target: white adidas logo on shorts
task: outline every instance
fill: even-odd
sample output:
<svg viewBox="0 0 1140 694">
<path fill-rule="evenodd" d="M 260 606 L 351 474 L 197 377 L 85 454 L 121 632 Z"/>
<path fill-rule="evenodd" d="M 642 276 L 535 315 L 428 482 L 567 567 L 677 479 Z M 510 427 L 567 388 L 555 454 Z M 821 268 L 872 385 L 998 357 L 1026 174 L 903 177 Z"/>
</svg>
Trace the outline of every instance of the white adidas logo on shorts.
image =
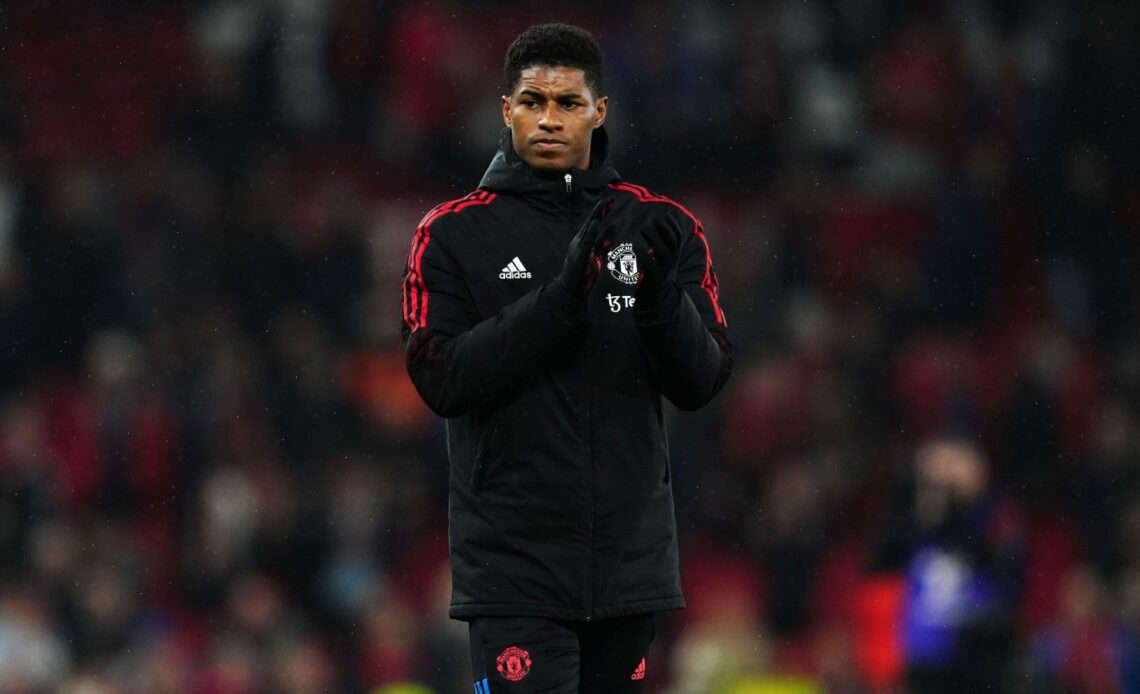
<svg viewBox="0 0 1140 694">
<path fill-rule="evenodd" d="M 499 276 L 500 279 L 528 279 L 532 277 L 532 273 L 527 271 L 520 259 L 516 256 L 509 264 L 500 271 Z"/>
</svg>

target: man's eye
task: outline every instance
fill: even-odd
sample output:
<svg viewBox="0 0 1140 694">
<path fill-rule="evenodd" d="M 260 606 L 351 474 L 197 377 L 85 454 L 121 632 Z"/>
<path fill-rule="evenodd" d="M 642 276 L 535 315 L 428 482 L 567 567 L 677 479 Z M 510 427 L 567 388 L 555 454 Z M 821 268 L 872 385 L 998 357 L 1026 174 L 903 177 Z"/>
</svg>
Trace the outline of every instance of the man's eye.
<svg viewBox="0 0 1140 694">
<path fill-rule="evenodd" d="M 537 100 L 529 99 L 522 102 L 523 106 L 527 108 L 533 108 L 538 105 Z"/>
<path fill-rule="evenodd" d="M 564 109 L 571 110 L 581 105 L 576 102 L 563 102 L 562 105 Z"/>
</svg>

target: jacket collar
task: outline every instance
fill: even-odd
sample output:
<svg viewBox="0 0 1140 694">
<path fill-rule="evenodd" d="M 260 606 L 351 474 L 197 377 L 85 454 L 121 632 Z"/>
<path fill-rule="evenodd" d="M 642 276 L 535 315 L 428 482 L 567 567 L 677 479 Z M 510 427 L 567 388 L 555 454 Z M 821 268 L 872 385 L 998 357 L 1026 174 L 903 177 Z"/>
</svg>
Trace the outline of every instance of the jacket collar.
<svg viewBox="0 0 1140 694">
<path fill-rule="evenodd" d="M 572 209 L 591 205 L 609 183 L 621 180 L 619 175 L 609 163 L 609 140 L 603 126 L 594 130 L 591 143 L 591 160 L 588 170 L 573 168 L 566 172 L 554 173 L 540 172 L 529 166 L 518 156 L 513 147 L 510 130 L 504 127 L 499 136 L 499 148 L 479 184 L 479 188 L 502 194 L 513 194 L 540 208 L 549 208 L 553 211 L 567 209 L 566 173 L 571 173 L 573 193 L 569 198 Z"/>
</svg>

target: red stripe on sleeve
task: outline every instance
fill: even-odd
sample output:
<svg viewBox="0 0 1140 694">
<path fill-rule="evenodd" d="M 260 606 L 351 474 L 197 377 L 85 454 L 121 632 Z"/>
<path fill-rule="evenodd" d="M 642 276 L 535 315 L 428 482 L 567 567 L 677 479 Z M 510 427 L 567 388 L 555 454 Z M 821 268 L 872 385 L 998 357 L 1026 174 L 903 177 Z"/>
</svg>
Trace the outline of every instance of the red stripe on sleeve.
<svg viewBox="0 0 1140 694">
<path fill-rule="evenodd" d="M 409 254 L 407 267 L 408 271 L 404 283 L 404 295 L 403 316 L 410 329 L 415 330 L 418 326 L 422 297 L 426 292 L 421 270 L 422 256 L 430 237 L 430 224 L 438 217 L 445 213 L 459 201 L 450 201 L 429 211 L 421 221 L 417 228 Z"/>
<path fill-rule="evenodd" d="M 684 206 L 669 198 L 652 193 L 643 187 L 625 182 L 609 184 L 611 188 L 631 193 L 642 202 L 654 202 L 671 204 L 680 210 L 694 222 L 694 232 L 703 245 L 705 260 L 705 272 L 700 284 L 703 290 L 709 295 L 717 322 L 723 326 L 727 327 L 726 317 L 719 305 L 719 291 L 717 278 L 712 268 L 711 253 L 701 222 Z"/>
<path fill-rule="evenodd" d="M 428 306 L 430 297 L 422 274 L 422 260 L 431 239 L 430 227 L 433 222 L 444 215 L 456 212 L 474 205 L 484 205 L 490 203 L 497 195 L 482 190 L 478 190 L 462 198 L 444 203 L 434 208 L 426 214 L 419 224 L 410 249 L 407 264 L 407 273 L 403 286 L 403 320 L 413 332 L 426 326 Z"/>
</svg>

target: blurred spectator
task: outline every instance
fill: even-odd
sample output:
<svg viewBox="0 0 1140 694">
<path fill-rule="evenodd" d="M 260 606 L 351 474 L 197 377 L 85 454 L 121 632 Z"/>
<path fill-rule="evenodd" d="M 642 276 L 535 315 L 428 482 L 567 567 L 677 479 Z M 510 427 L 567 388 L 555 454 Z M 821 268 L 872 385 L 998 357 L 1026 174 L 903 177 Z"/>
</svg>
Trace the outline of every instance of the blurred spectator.
<svg viewBox="0 0 1140 694">
<path fill-rule="evenodd" d="M 1134 630 L 1116 618 L 1111 610 L 1107 588 L 1094 569 L 1086 566 L 1073 568 L 1065 577 L 1059 611 L 1054 621 L 1035 638 L 1030 647 L 1024 686 L 1017 691 L 1034 692 L 1063 692 L 1075 694 L 1112 694 L 1137 691 L 1140 686 L 1140 643 Z"/>
<path fill-rule="evenodd" d="M 1133 541 L 1140 536 L 1122 532 L 1104 532 L 1123 522 L 1119 529 L 1124 530 L 1132 513 L 1129 509 L 1140 495 L 1140 426 L 1139 414 L 1119 398 L 1104 398 L 1092 427 L 1087 463 L 1081 466 L 1075 489 L 1077 499 L 1074 506 L 1081 521 L 1081 540 L 1087 562 L 1106 576 L 1115 576 L 1124 568 L 1137 566 Z"/>
<path fill-rule="evenodd" d="M 674 685 L 669 691 L 675 694 L 690 694 L 725 692 L 736 682 L 752 674 L 765 672 L 770 664 L 772 644 L 761 622 L 755 576 L 730 560 L 707 555 L 701 563 L 693 562 L 695 568 L 683 577 L 687 586 L 706 586 L 708 590 L 702 593 L 685 616 L 689 622 L 675 645 L 676 659 L 672 665 Z"/>
<path fill-rule="evenodd" d="M 908 682 L 915 691 L 928 692 L 980 691 L 1003 681 L 1014 644 L 1013 609 L 1019 595 L 1022 530 L 1018 510 L 992 486 L 990 467 L 982 450 L 972 441 L 959 437 L 943 437 L 924 442 L 915 455 L 914 469 L 890 532 L 879 547 L 878 567 L 898 566 L 907 576 L 907 593 L 901 616 Z"/>
<path fill-rule="evenodd" d="M 768 517 L 755 531 L 758 538 L 763 565 L 768 567 L 767 582 L 769 593 L 767 623 L 775 635 L 786 637 L 799 635 L 808 625 L 811 617 L 809 600 L 813 586 L 812 577 L 816 575 L 823 552 L 824 513 L 827 503 L 820 499 L 826 492 L 821 474 L 809 462 L 793 458 L 781 461 L 771 473 L 761 503 Z"/>
<path fill-rule="evenodd" d="M 0 585 L 0 675 L 0 688 L 12 693 L 45 691 L 58 686 L 71 664 L 69 651 L 55 624 L 42 594 L 37 594 L 36 588 L 7 583 Z"/>
</svg>

